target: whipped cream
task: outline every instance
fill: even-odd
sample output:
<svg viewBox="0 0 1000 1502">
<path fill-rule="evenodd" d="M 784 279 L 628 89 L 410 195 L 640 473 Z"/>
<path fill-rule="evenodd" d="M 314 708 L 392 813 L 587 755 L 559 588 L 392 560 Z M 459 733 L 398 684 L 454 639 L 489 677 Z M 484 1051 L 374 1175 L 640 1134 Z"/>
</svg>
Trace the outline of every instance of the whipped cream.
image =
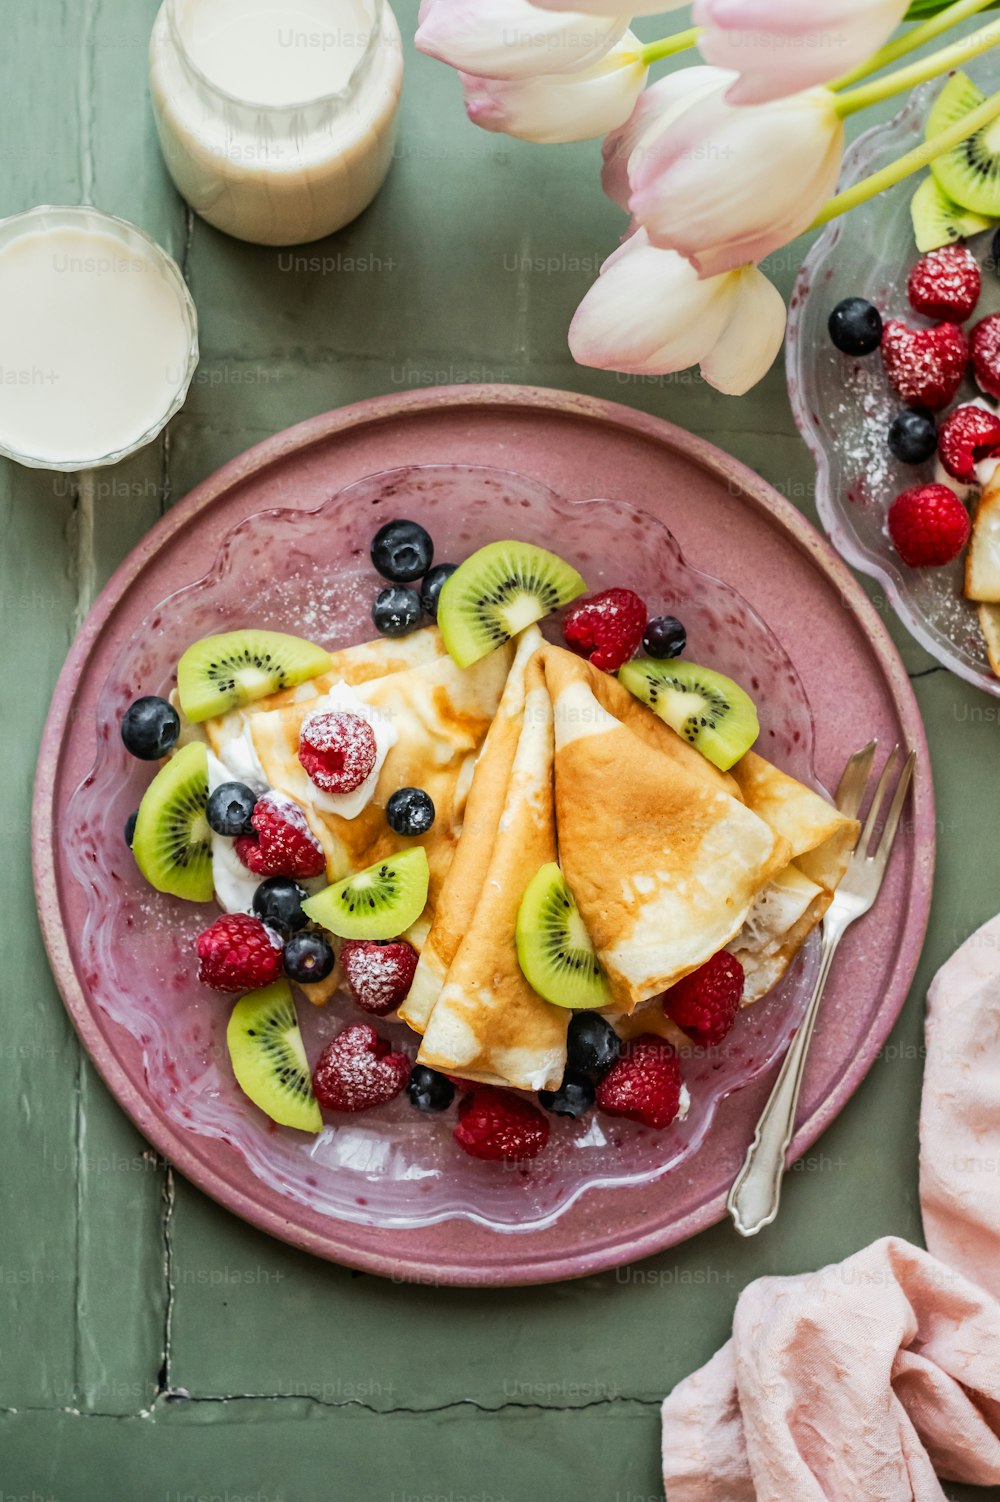
<svg viewBox="0 0 1000 1502">
<path fill-rule="evenodd" d="M 268 781 L 254 746 L 250 719 L 237 710 L 225 716 L 222 721 L 224 735 L 217 760 L 223 767 L 226 773 L 224 780 L 241 781 L 257 793 L 268 789 Z"/>
<path fill-rule="evenodd" d="M 314 787 L 311 800 L 316 807 L 349 820 L 358 816 L 372 800 L 381 770 L 389 751 L 397 742 L 398 734 L 390 715 L 366 703 L 349 685 L 342 681 L 332 687 L 328 693 L 319 699 L 301 727 L 300 736 L 315 716 L 330 712 L 351 713 L 357 715 L 370 725 L 374 734 L 376 750 L 375 762 L 369 775 L 356 789 L 346 793 L 333 793 Z"/>
</svg>

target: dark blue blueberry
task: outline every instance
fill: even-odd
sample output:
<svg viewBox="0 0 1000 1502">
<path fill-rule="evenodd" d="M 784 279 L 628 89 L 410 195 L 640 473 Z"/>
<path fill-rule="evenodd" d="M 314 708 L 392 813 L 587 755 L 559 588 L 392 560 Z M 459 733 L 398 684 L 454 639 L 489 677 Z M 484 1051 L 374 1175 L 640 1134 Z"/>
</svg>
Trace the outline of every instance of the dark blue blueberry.
<svg viewBox="0 0 1000 1502">
<path fill-rule="evenodd" d="M 407 583 L 422 577 L 430 570 L 433 558 L 433 542 L 426 530 L 417 523 L 407 520 L 393 520 L 382 526 L 376 534 L 371 546 L 371 557 L 373 565 L 382 576 L 396 583 Z"/>
<path fill-rule="evenodd" d="M 420 591 L 420 601 L 424 613 L 432 619 L 437 619 L 439 597 L 446 580 L 456 571 L 457 565 L 447 563 L 438 565 L 431 569 L 423 579 Z"/>
<path fill-rule="evenodd" d="M 412 837 L 426 833 L 435 821 L 435 806 L 429 794 L 421 788 L 406 787 L 393 792 L 386 805 L 386 815 L 390 828 L 398 835 Z"/>
<path fill-rule="evenodd" d="M 658 659 L 665 659 L 677 657 L 683 652 L 687 642 L 686 629 L 677 618 L 668 615 L 653 618 L 647 623 L 642 640 L 643 649 L 648 656 Z"/>
<path fill-rule="evenodd" d="M 257 796 L 249 786 L 236 781 L 221 783 L 209 796 L 206 807 L 206 815 L 210 828 L 220 835 L 232 837 L 253 833 L 251 817 L 257 802 Z"/>
<path fill-rule="evenodd" d="M 570 1022 L 567 1041 L 567 1066 L 570 1073 L 602 1077 L 618 1059 L 621 1051 L 621 1042 L 613 1027 L 604 1018 L 593 1012 L 575 1013 Z"/>
<path fill-rule="evenodd" d="M 305 926 L 308 921 L 301 905 L 307 894 L 303 888 L 290 878 L 282 876 L 273 876 L 262 881 L 255 891 L 252 904 L 254 913 L 270 928 L 286 939 Z"/>
<path fill-rule="evenodd" d="M 991 243 L 991 250 L 990 257 L 986 264 L 1000 277 L 1000 228 L 995 233 Z"/>
<path fill-rule="evenodd" d="M 828 325 L 830 336 L 836 348 L 847 354 L 855 356 L 867 355 L 880 346 L 883 330 L 882 319 L 877 309 L 868 301 L 859 297 L 850 297 L 838 303 L 829 316 Z"/>
<path fill-rule="evenodd" d="M 567 1071 L 564 1075 L 559 1091 L 538 1091 L 538 1098 L 541 1106 L 555 1114 L 575 1119 L 585 1114 L 592 1109 L 596 1098 L 595 1086 L 588 1076 Z"/>
<path fill-rule="evenodd" d="M 131 848 L 133 844 L 134 834 L 138 815 L 138 811 L 129 814 L 124 827 L 124 837 L 127 844 Z"/>
<path fill-rule="evenodd" d="M 166 699 L 155 696 L 145 696 L 134 701 L 125 712 L 121 724 L 122 741 L 130 754 L 142 760 L 156 760 L 165 756 L 175 744 L 180 733 L 180 720 L 177 712 Z"/>
<path fill-rule="evenodd" d="M 914 409 L 906 408 L 899 412 L 889 427 L 888 444 L 893 455 L 903 463 L 914 465 L 925 462 L 935 453 L 937 445 L 937 431 L 935 419 L 927 409 Z"/>
<path fill-rule="evenodd" d="M 412 1070 L 407 1093 L 412 1104 L 419 1110 L 426 1112 L 438 1112 L 447 1109 L 452 1103 L 455 1093 L 455 1086 L 445 1075 L 424 1066 L 415 1065 Z"/>
<path fill-rule="evenodd" d="M 414 590 L 401 587 L 389 587 L 379 592 L 372 609 L 372 617 L 378 632 L 389 637 L 400 637 L 410 633 L 419 624 L 422 614 L 419 596 Z"/>
<path fill-rule="evenodd" d="M 320 934 L 313 931 L 295 933 L 286 943 L 283 953 L 283 960 L 285 972 L 289 979 L 301 984 L 321 981 L 329 976 L 334 966 L 334 954 L 331 944 Z"/>
</svg>

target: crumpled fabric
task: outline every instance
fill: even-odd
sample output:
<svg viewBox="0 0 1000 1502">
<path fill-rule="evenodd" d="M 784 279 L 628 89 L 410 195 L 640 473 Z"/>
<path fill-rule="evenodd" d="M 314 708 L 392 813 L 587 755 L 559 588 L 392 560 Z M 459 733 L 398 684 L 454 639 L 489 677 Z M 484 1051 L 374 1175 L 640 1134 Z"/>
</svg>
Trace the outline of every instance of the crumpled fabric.
<svg viewBox="0 0 1000 1502">
<path fill-rule="evenodd" d="M 705 1366 L 679 1384 L 663 1403 L 663 1463 L 666 1502 L 944 1502 L 943 1480 L 986 1486 L 1000 1484 L 1000 916 L 974 933 L 939 971 L 929 990 L 920 1132 L 920 1196 L 927 1251 L 895 1237 L 884 1238 L 837 1264 L 806 1275 L 761 1278 L 743 1291 L 735 1312 L 732 1338 Z"/>
</svg>

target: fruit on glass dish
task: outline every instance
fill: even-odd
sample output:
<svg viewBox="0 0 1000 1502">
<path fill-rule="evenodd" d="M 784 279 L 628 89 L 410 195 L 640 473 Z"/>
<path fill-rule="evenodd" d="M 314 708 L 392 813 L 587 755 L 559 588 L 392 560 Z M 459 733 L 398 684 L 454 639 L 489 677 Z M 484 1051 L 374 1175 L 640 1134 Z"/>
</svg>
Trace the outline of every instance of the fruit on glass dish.
<svg viewBox="0 0 1000 1502">
<path fill-rule="evenodd" d="M 468 667 L 508 641 L 519 632 L 578 597 L 587 587 L 578 572 L 556 555 L 532 544 L 508 540 L 491 543 L 472 554 L 445 582 L 438 600 L 438 624 L 447 650 L 459 667 Z"/>
<path fill-rule="evenodd" d="M 930 163 L 930 170 L 943 191 L 957 203 L 974 212 L 994 218 L 1000 216 L 1000 125 L 993 121 L 962 142 Z M 929 114 L 925 133 L 928 140 L 955 124 L 985 102 L 986 97 L 965 73 L 958 71 L 950 78 L 939 94 Z"/>
<path fill-rule="evenodd" d="M 973 484 L 976 480 L 976 464 L 1000 449 L 1000 414 L 977 404 L 966 404 L 951 411 L 942 421 L 938 434 L 938 449 L 943 467 L 954 478 L 966 484 Z"/>
<path fill-rule="evenodd" d="M 623 685 L 717 767 L 725 772 L 750 749 L 759 735 L 759 723 L 754 703 L 741 687 L 725 675 L 683 660 L 636 659 L 623 667 L 617 676 Z"/>
<path fill-rule="evenodd" d="M 374 769 L 378 756 L 375 734 L 371 724 L 361 714 L 340 710 L 325 710 L 310 713 L 302 723 L 299 736 L 298 759 L 310 779 L 321 791 L 337 794 L 352 792 L 362 785 Z"/>
<path fill-rule="evenodd" d="M 283 966 L 286 976 L 300 985 L 314 984 L 326 979 L 332 972 L 335 964 L 335 955 L 332 947 L 324 935 L 314 930 L 305 930 L 292 935 L 285 944 L 283 952 Z"/>
<path fill-rule="evenodd" d="M 702 1047 L 717 1047 L 729 1034 L 739 1013 L 744 987 L 744 969 L 735 956 L 723 950 L 672 987 L 664 994 L 662 1005 L 664 1013 Z"/>
<path fill-rule="evenodd" d="M 199 723 L 315 677 L 329 669 L 331 660 L 328 651 L 298 637 L 274 631 L 250 629 L 229 632 L 200 639 L 184 652 L 178 665 L 178 691 L 181 708 L 188 722 Z"/>
<path fill-rule="evenodd" d="M 687 642 L 687 634 L 683 623 L 671 614 L 650 618 L 643 633 L 641 643 L 644 654 L 649 657 L 664 659 L 679 657 L 685 649 Z"/>
<path fill-rule="evenodd" d="M 252 901 L 253 911 L 267 926 L 286 939 L 306 926 L 308 920 L 301 907 L 308 894 L 298 883 L 286 876 L 273 876 L 263 880 L 255 890 Z"/>
<path fill-rule="evenodd" d="M 317 1134 L 322 1128 L 322 1118 L 312 1087 L 309 1067 L 288 982 L 281 980 L 243 996 L 235 1005 L 227 1027 L 227 1047 L 235 1076 L 243 1092 L 276 1123 Z"/>
<path fill-rule="evenodd" d="M 550 862 L 541 867 L 526 888 L 520 903 L 516 923 L 516 947 L 521 970 L 534 991 L 552 1004 L 577 1010 L 607 1006 L 611 1000 L 610 986 L 598 961 L 572 893 L 559 866 Z"/>
<path fill-rule="evenodd" d="M 444 584 L 456 570 L 457 565 L 447 563 L 436 565 L 428 571 L 421 583 L 419 594 L 420 604 L 425 615 L 432 620 L 437 619 L 439 597 Z"/>
<path fill-rule="evenodd" d="M 403 518 L 386 522 L 376 533 L 371 545 L 370 555 L 374 567 L 383 577 L 394 583 L 409 583 L 421 578 L 429 572 L 433 561 L 434 545 L 429 533 L 418 523 Z"/>
<path fill-rule="evenodd" d="M 406 1088 L 410 1077 L 410 1063 L 405 1054 L 391 1050 L 389 1043 L 379 1036 L 369 1023 L 353 1023 L 341 1030 L 324 1048 L 313 1071 L 312 1084 L 316 1099 L 323 1108 L 337 1112 L 356 1113 L 388 1103 Z"/>
<path fill-rule="evenodd" d="M 911 199 L 911 214 L 916 246 L 919 252 L 928 252 L 972 236 L 989 228 L 992 220 L 963 207 L 950 198 L 932 174 L 928 174 L 920 184 Z"/>
<path fill-rule="evenodd" d="M 948 563 L 959 555 L 969 538 L 971 528 L 968 514 L 963 504 L 947 485 L 933 483 L 911 488 L 898 496 L 890 508 L 888 516 L 889 534 L 902 560 L 911 567 L 939 566 Z"/>
<path fill-rule="evenodd" d="M 603 671 L 614 672 L 632 657 L 640 645 L 648 618 L 648 611 L 643 601 L 631 589 L 613 588 L 594 596 L 577 601 L 567 612 L 563 622 L 563 634 L 568 646 L 587 658 L 596 667 Z"/>
<path fill-rule="evenodd" d="M 911 306 L 926 317 L 940 321 L 961 323 L 970 317 L 978 301 L 981 289 L 981 273 L 975 257 L 965 245 L 952 245 L 929 253 L 915 263 L 908 276 L 907 291 Z"/>
<path fill-rule="evenodd" d="M 573 1072 L 585 1074 L 595 1079 L 603 1077 L 618 1059 L 621 1052 L 621 1040 L 610 1022 L 598 1014 L 583 1012 L 571 1017 L 567 1037 L 567 1065 Z"/>
<path fill-rule="evenodd" d="M 325 857 L 321 846 L 310 828 L 303 809 L 291 798 L 275 792 L 266 792 L 256 801 L 250 820 L 252 833 L 238 836 L 234 846 L 237 857 L 248 870 L 261 877 L 282 876 L 304 880 L 323 874 L 326 866 Z"/>
<path fill-rule="evenodd" d="M 937 448 L 937 427 L 934 417 L 929 411 L 916 408 L 904 408 L 895 416 L 888 430 L 888 446 L 893 455 L 903 463 L 914 465 L 923 463 L 933 456 Z"/>
<path fill-rule="evenodd" d="M 140 760 L 159 760 L 166 756 L 178 740 L 181 728 L 180 719 L 175 708 L 167 700 L 157 696 L 142 696 L 129 706 L 122 719 L 120 729 L 121 737 L 127 751 Z"/>
<path fill-rule="evenodd" d="M 282 944 L 280 936 L 271 932 L 259 918 L 249 913 L 222 914 L 197 938 L 196 947 L 199 960 L 199 979 L 202 984 L 220 991 L 234 993 L 263 987 L 278 979 L 282 969 Z"/>
<path fill-rule="evenodd" d="M 422 846 L 414 846 L 396 853 L 328 887 L 302 904 L 306 916 L 342 939 L 395 939 L 413 924 L 422 912 L 427 900 L 429 873 L 426 853 Z"/>
<path fill-rule="evenodd" d="M 914 329 L 898 320 L 888 320 L 885 326 L 881 347 L 881 354 L 887 377 L 898 394 L 907 404 L 924 407 L 937 411 L 948 405 L 956 394 L 963 378 L 969 355 L 968 341 L 962 329 L 955 323 L 940 323 L 931 329 Z"/>
<path fill-rule="evenodd" d="M 991 314 L 979 321 L 972 330 L 970 337 L 970 356 L 976 382 L 985 393 L 993 398 L 1000 399 L 1000 314 Z"/>
<path fill-rule="evenodd" d="M 484 1160 L 522 1162 L 536 1157 L 546 1146 L 550 1133 L 549 1123 L 541 1111 L 523 1098 L 492 1086 L 478 1086 L 461 1103 L 458 1110 L 459 1121 L 452 1134 L 460 1147 L 471 1156 Z"/>
<path fill-rule="evenodd" d="M 596 1088 L 593 1082 L 587 1075 L 577 1074 L 567 1071 L 557 1091 L 538 1091 L 539 1103 L 547 1110 L 556 1115 L 577 1119 L 588 1113 L 595 1106 L 596 1096 Z"/>
<path fill-rule="evenodd" d="M 207 750 L 203 743 L 193 742 L 176 753 L 159 771 L 144 794 L 138 811 L 132 844 L 135 860 L 143 876 L 156 890 L 195 902 L 210 902 L 213 894 L 211 834 L 206 814 L 208 795 Z"/>
<path fill-rule="evenodd" d="M 251 820 L 257 801 L 257 794 L 246 784 L 236 781 L 220 783 L 210 795 L 207 803 L 206 814 L 210 828 L 218 834 L 232 838 L 240 835 L 254 833 Z"/>
<path fill-rule="evenodd" d="M 372 1015 L 387 1016 L 400 1006 L 410 990 L 418 959 L 417 951 L 405 940 L 380 943 L 369 940 L 348 940 L 343 944 L 340 957 L 349 987 L 358 1006 Z"/>
<path fill-rule="evenodd" d="M 881 316 L 873 304 L 860 297 L 850 297 L 839 302 L 829 314 L 828 327 L 831 339 L 837 349 L 846 354 L 854 356 L 864 356 L 878 348 L 883 338 L 883 324 Z"/>
<path fill-rule="evenodd" d="M 400 585 L 386 587 L 378 594 L 372 608 L 372 619 L 377 630 L 384 636 L 396 638 L 410 634 L 420 623 L 422 616 L 420 597 L 415 590 Z"/>
<path fill-rule="evenodd" d="M 661 1131 L 674 1121 L 681 1109 L 683 1081 L 677 1056 L 671 1045 L 656 1035 L 644 1034 L 635 1039 L 600 1082 L 596 1094 L 598 1107 L 606 1113 L 625 1117 Z"/>
</svg>

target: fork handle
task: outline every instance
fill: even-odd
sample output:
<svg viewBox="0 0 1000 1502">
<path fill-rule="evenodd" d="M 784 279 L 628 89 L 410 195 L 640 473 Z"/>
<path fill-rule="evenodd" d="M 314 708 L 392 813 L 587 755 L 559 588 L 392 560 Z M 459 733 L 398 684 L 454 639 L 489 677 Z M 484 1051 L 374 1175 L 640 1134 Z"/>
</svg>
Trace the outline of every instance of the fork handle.
<svg viewBox="0 0 1000 1502">
<path fill-rule="evenodd" d="M 759 1120 L 742 1168 L 731 1189 L 726 1202 L 739 1233 L 745 1237 L 753 1236 L 775 1219 L 779 1207 L 786 1153 L 794 1132 L 796 1111 L 809 1047 L 819 1007 L 836 949 L 844 932 L 844 926 L 825 923 L 822 936 L 820 970 L 802 1022 L 789 1047 L 773 1089 Z"/>
</svg>

